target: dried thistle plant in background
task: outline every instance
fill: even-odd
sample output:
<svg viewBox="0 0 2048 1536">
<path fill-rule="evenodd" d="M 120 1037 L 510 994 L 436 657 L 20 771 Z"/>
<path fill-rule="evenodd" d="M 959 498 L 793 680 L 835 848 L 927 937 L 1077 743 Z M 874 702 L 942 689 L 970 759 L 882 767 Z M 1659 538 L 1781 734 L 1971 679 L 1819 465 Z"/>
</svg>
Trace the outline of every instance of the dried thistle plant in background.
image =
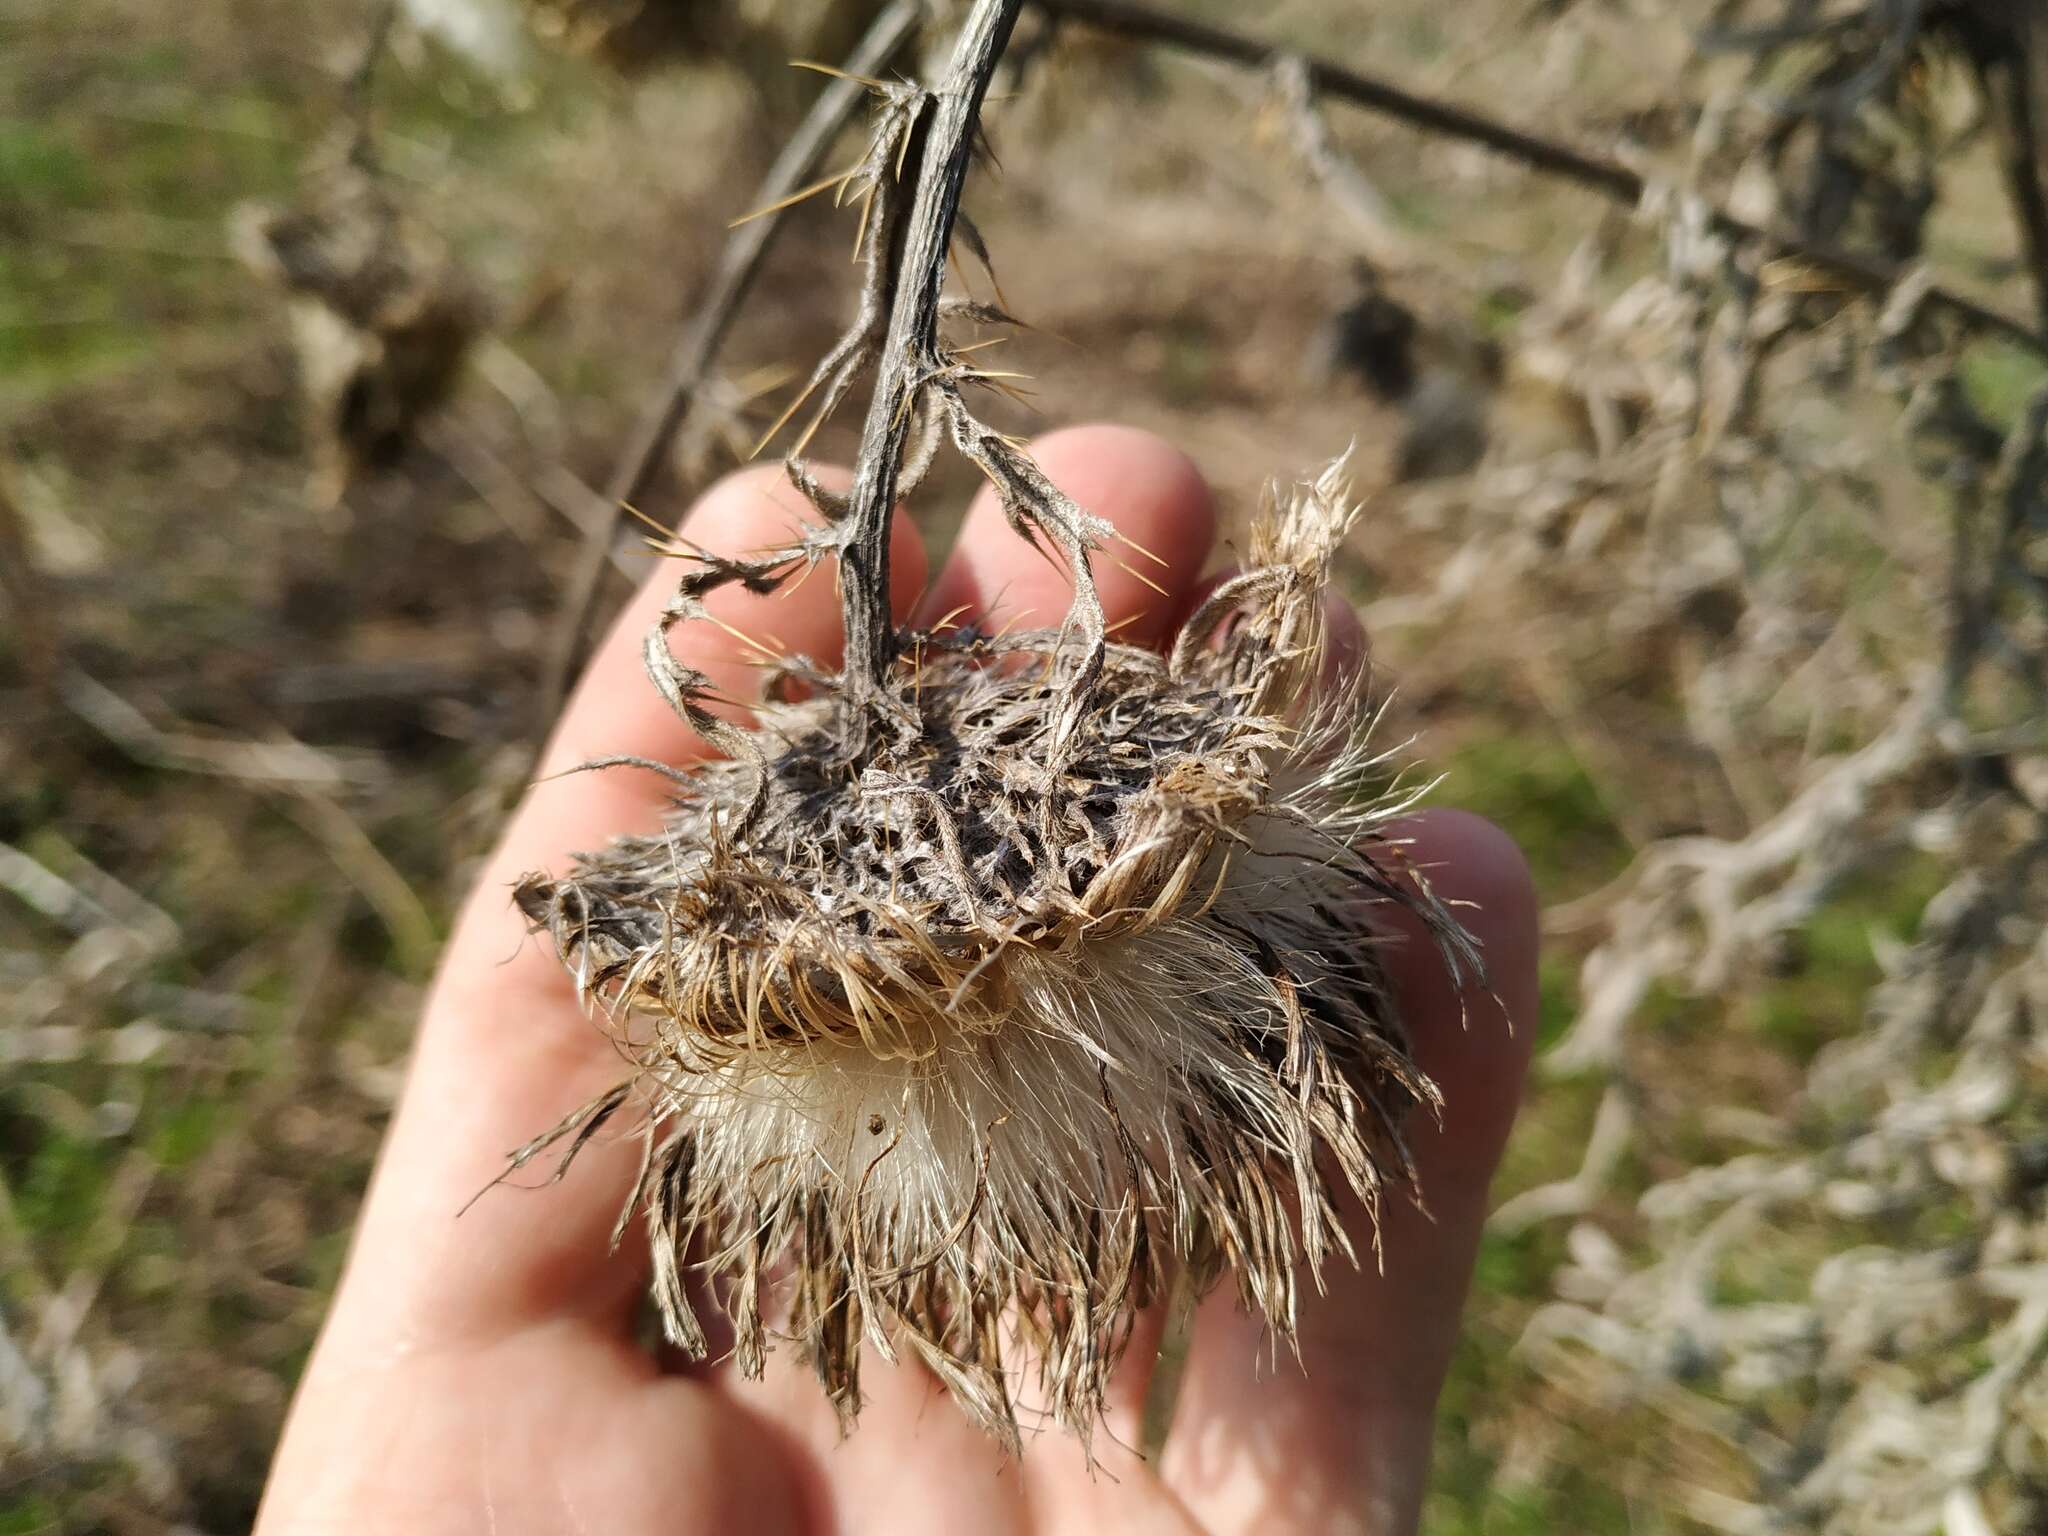
<svg viewBox="0 0 2048 1536">
<path fill-rule="evenodd" d="M 1293 1326 L 1298 1268 L 1356 1254 L 1338 1208 L 1346 1191 L 1369 1210 L 1410 1176 L 1401 1119 L 1436 1093 L 1409 1061 L 1374 949 L 1376 907 L 1415 909 L 1462 974 L 1478 957 L 1385 830 L 1411 796 L 1360 788 L 1390 778 L 1366 738 L 1370 715 L 1359 680 L 1334 681 L 1321 607 L 1331 560 L 1351 520 L 1338 468 L 1278 502 L 1252 532 L 1246 569 L 1205 601 L 1168 657 L 1110 642 L 1087 562 L 1111 530 L 1057 491 L 1015 445 L 972 416 L 963 389 L 989 380 L 940 335 L 944 318 L 1001 321 L 992 307 L 943 301 L 940 288 L 982 97 L 1019 6 L 983 0 L 965 24 L 949 80 L 936 90 L 883 85 L 874 139 L 846 186 L 864 201 L 865 281 L 855 322 L 812 380 L 828 412 L 870 371 L 876 377 L 852 493 L 835 496 L 798 460 L 789 467 L 825 520 L 795 545 L 741 561 L 699 554 L 645 650 L 649 675 L 682 717 L 726 756 L 674 778 L 674 804 L 659 836 L 620 839 L 559 878 L 529 877 L 517 899 L 554 942 L 637 1071 L 516 1156 L 580 1147 L 618 1117 L 638 1115 L 645 1161 L 621 1222 L 643 1209 L 654 1241 L 657 1298 L 671 1340 L 701 1356 L 706 1302 L 730 1318 L 739 1366 L 758 1375 L 771 1333 L 794 1340 L 848 1424 L 859 1411 L 859 1353 L 921 1358 L 977 1422 L 1015 1445 L 1019 1378 L 1033 1366 L 1044 1410 L 1085 1437 L 1139 1308 L 1179 1265 L 1203 1288 L 1230 1270 L 1243 1300 L 1284 1336 Z M 1075 573 L 1076 597 L 1062 629 L 1007 635 L 894 629 L 887 610 L 887 522 L 945 440 L 982 468 L 1015 529 L 1056 546 Z M 665 639 L 722 584 L 768 591 L 829 553 L 839 559 L 848 651 L 837 674 L 789 659 L 752 729 L 720 721 Z"/>
<path fill-rule="evenodd" d="M 1556 1399 L 1518 1431 L 1501 1462 L 1535 1487 L 1557 1466 L 1555 1420 L 1580 1416 L 1609 1438 L 1653 1408 L 1646 1491 L 1686 1526 L 1750 1535 L 2041 1530 L 2048 1510 L 2048 915 L 2048 589 L 2041 558 L 2048 529 L 2048 335 L 1981 308 L 1942 300 L 1926 252 L 1955 234 L 1927 216 L 1977 187 L 2002 189 L 2024 281 L 2048 296 L 2047 166 L 2033 129 L 2048 101 L 2048 42 L 2039 7 L 1984 0 L 1905 5 L 1759 0 L 1723 8 L 1704 63 L 1743 76 L 1698 109 L 1671 184 L 1638 209 L 1657 234 L 1656 268 L 1620 288 L 1592 241 L 1556 288 L 1518 320 L 1516 343 L 1567 362 L 1554 374 L 1613 426 L 1597 450 L 1527 451 L 1505 433 L 1473 475 L 1404 497 L 1410 517 L 1459 541 L 1433 600 L 1407 600 L 1407 619 L 1449 626 L 1518 612 L 1556 651 L 1527 665 L 1563 733 L 1589 764 L 1629 763 L 1610 800 L 1640 847 L 1625 874 L 1552 916 L 1553 931 L 1588 933 L 1577 1020 L 1546 1058 L 1549 1074 L 1591 1076 L 1602 1090 L 1577 1171 L 1520 1193 L 1494 1213 L 1496 1235 L 1563 1223 L 1554 1299 L 1530 1315 L 1518 1351 Z M 1678 1009 L 1777 1071 L 1673 1088 Z M 1890 273 L 1861 296 L 1786 253 L 1788 240 Z M 1670 686 L 1682 726 L 1661 751 L 1623 713 Z M 1844 999 L 1799 990 L 1855 971 L 1822 947 L 1847 930 L 1875 976 Z M 1760 1018 L 1808 1032 L 1791 1046 L 1764 1038 Z M 1718 215 L 1733 203 L 1774 236 Z M 1400 618 L 1391 606 L 1367 616 L 1382 635 Z"/>
<path fill-rule="evenodd" d="M 368 91 L 392 17 L 384 11 L 344 88 L 344 125 L 308 159 L 295 205 L 281 208 L 248 203 L 235 210 L 229 240 L 245 267 L 286 295 L 314 466 L 309 493 L 317 509 L 333 508 L 359 476 L 391 467 L 412 442 L 421 421 L 447 401 L 487 317 L 484 298 L 456 263 L 443 240 L 401 204 L 377 161 L 370 132 Z"/>
</svg>

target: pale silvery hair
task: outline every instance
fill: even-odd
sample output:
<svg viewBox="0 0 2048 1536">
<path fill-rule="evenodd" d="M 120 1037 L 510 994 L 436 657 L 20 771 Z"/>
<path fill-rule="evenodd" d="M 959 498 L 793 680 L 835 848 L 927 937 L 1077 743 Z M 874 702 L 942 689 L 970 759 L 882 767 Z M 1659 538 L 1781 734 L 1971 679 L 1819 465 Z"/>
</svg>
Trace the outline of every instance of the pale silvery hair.
<svg viewBox="0 0 2048 1536">
<path fill-rule="evenodd" d="M 1376 1219 L 1383 1195 L 1413 1186 L 1402 1120 L 1438 1094 L 1409 1059 L 1379 956 L 1389 907 L 1417 913 L 1458 974 L 1477 972 L 1473 944 L 1408 863 L 1390 824 L 1415 798 L 1371 743 L 1368 689 L 1331 660 L 1323 608 L 1332 557 L 1353 516 L 1336 467 L 1270 505 L 1251 532 L 1245 570 L 1214 590 L 1165 656 L 1122 645 L 1097 646 L 1081 679 L 1060 633 L 915 632 L 902 636 L 891 680 L 903 721 L 885 730 L 850 707 L 834 676 L 800 664 L 783 669 L 809 696 L 763 706 L 747 731 L 709 717 L 664 636 L 692 605 L 676 604 L 649 640 L 649 669 L 672 703 L 731 756 L 679 774 L 663 831 L 579 856 L 565 877 L 528 876 L 516 892 L 631 1065 L 630 1077 L 516 1154 L 515 1167 L 552 1145 L 572 1156 L 607 1124 L 629 1124 L 645 1143 L 640 1175 L 620 1219 L 642 1212 L 653 1241 L 655 1296 L 669 1341 L 699 1358 L 710 1348 L 699 1310 L 722 1311 L 740 1370 L 758 1376 L 772 1336 L 795 1345 L 850 1427 L 859 1410 L 861 1352 L 922 1360 L 975 1420 L 1014 1446 L 1022 1375 L 1055 1419 L 1086 1437 L 1138 1311 L 1177 1269 L 1201 1292 L 1228 1271 L 1244 1304 L 1289 1338 L 1302 1274 L 1361 1259 L 1339 1211 L 1346 1190 Z"/>
</svg>

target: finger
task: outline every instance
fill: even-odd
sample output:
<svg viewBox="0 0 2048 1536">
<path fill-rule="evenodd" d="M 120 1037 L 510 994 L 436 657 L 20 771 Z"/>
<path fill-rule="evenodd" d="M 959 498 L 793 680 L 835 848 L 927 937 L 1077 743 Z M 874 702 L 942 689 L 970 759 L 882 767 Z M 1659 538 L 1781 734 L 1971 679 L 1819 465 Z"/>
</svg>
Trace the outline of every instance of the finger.
<svg viewBox="0 0 2048 1536">
<path fill-rule="evenodd" d="M 600 849 L 614 834 L 656 827 L 667 796 L 664 780 L 640 770 L 618 769 L 556 777 L 530 789 L 462 915 L 422 1023 L 408 1085 L 359 1228 L 358 1244 L 386 1306 L 442 1324 L 489 1330 L 563 1312 L 622 1312 L 641 1287 L 638 1265 L 609 1262 L 607 1237 L 633 1176 L 639 1147 L 625 1135 L 599 1137 L 581 1154 L 564 1187 L 544 1192 L 500 1187 L 455 1222 L 453 1215 L 503 1169 L 506 1154 L 628 1074 L 613 1048 L 580 1008 L 571 983 L 545 941 L 530 941 L 509 892 L 520 873 L 563 869 L 573 851 Z M 628 754 L 676 764 L 700 760 L 706 747 L 663 703 L 640 665 L 643 638 L 673 590 L 675 571 L 664 567 L 633 598 L 585 672 L 543 759 L 556 772 L 595 755 Z M 685 623 L 670 634 L 673 653 L 736 702 L 756 699 L 761 649 L 804 652 L 830 666 L 841 650 L 841 628 L 831 572 L 822 569 L 807 581 L 764 596 L 729 585 L 706 598 L 713 622 Z M 782 544 L 808 507 L 782 474 L 754 471 L 732 477 L 705 495 L 683 525 L 687 538 L 717 553 L 736 554 Z M 899 514 L 892 536 L 892 596 L 906 610 L 923 584 L 925 558 L 913 526 Z M 525 1183 L 545 1178 L 544 1163 Z"/>
<path fill-rule="evenodd" d="M 1396 1200 L 1383 1213 L 1384 1272 L 1372 1270 L 1368 1229 L 1355 1231 L 1367 1267 L 1326 1273 L 1327 1293 L 1306 1298 L 1299 1319 L 1300 1368 L 1282 1354 L 1276 1365 L 1264 1326 L 1219 1296 L 1206 1303 L 1197 1322 L 1178 1411 L 1163 1459 L 1163 1476 L 1210 1530 L 1217 1533 L 1369 1532 L 1379 1536 L 1414 1530 L 1425 1485 L 1434 1405 L 1449 1363 L 1482 1228 L 1489 1184 L 1518 1105 L 1535 1026 L 1537 909 L 1526 865 L 1510 839 L 1491 824 L 1460 812 L 1438 811 L 1413 818 L 1411 854 L 1441 897 L 1454 903 L 1483 950 L 1494 995 L 1458 989 L 1418 923 L 1405 915 L 1390 923 L 1389 972 L 1418 1063 L 1444 1091 L 1442 1129 L 1418 1113 L 1409 1132 L 1429 1217 Z"/>
<path fill-rule="evenodd" d="M 1178 624 L 1215 538 L 1216 514 L 1213 496 L 1192 460 L 1157 435 L 1123 426 L 1091 425 L 1054 432 L 1032 444 L 1032 456 L 1052 482 L 1086 510 L 1110 522 L 1119 534 L 1091 561 L 1107 619 L 1117 639 L 1139 645 L 1160 645 Z M 994 493 L 986 488 L 975 497 L 953 552 L 917 613 L 926 625 L 965 612 L 984 630 L 1057 627 L 1066 615 L 1074 584 L 1065 565 L 1009 528 Z"/>
<path fill-rule="evenodd" d="M 1025 1442 L 1016 1456 L 959 1410 L 932 1372 L 908 1362 L 889 1368 L 869 1350 L 862 1366 L 862 1408 L 856 1432 L 847 1435 L 810 1369 L 783 1350 L 769 1355 L 764 1381 L 736 1388 L 735 1403 L 784 1427 L 795 1441 L 811 1449 L 820 1471 L 819 1525 L 830 1530 L 890 1532 L 890 1536 L 921 1536 L 970 1531 L 979 1536 L 1027 1536 L 1031 1532 L 1117 1531 L 1122 1536 L 1199 1536 L 1199 1528 L 1158 1486 L 1151 1469 L 1132 1451 L 1098 1429 L 1090 1452 L 1037 1405 L 1019 1401 L 1018 1418 Z M 1013 1362 L 1012 1377 L 1030 1373 Z M 905 1466 L 918 1468 L 915 1478 L 905 1478 Z"/>
</svg>

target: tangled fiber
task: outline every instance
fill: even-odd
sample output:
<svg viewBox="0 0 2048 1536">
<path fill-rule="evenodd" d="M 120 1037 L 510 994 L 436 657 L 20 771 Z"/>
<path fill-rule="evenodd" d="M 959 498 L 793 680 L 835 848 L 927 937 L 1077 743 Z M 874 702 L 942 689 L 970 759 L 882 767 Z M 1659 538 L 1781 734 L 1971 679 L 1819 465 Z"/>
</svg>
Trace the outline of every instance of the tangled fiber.
<svg viewBox="0 0 2048 1536">
<path fill-rule="evenodd" d="M 746 731 L 714 720 L 666 645 L 667 618 L 647 648 L 655 682 L 729 756 L 680 773 L 663 831 L 580 856 L 565 877 L 524 879 L 518 904 L 551 938 L 632 1067 L 629 1078 L 515 1155 L 577 1150 L 622 1115 L 645 1141 L 641 1175 L 620 1221 L 642 1212 L 653 1239 L 656 1299 L 670 1340 L 699 1358 L 710 1348 L 700 1310 L 723 1312 L 741 1371 L 758 1376 L 772 1336 L 800 1349 L 849 1426 L 858 1412 L 860 1352 L 922 1359 L 975 1420 L 1014 1446 L 1020 1389 L 1085 1438 L 1137 1311 L 1179 1266 L 1204 1290 L 1229 1271 L 1245 1305 L 1290 1336 L 1300 1274 L 1355 1253 L 1338 1205 L 1346 1190 L 1376 1216 L 1383 1193 L 1410 1185 L 1402 1117 L 1437 1094 L 1408 1058 L 1377 955 L 1376 914 L 1392 905 L 1417 911 L 1457 969 L 1477 968 L 1471 942 L 1405 861 L 1387 823 L 1412 801 L 1367 737 L 1371 718 L 1361 680 L 1333 681 L 1321 606 L 1330 560 L 1351 518 L 1336 467 L 1266 513 L 1252 535 L 1248 570 L 1223 584 L 1192 617 L 1169 656 L 1042 633 L 919 632 L 900 636 L 884 708 L 851 701 L 836 675 L 786 668 L 809 696 L 765 706 Z"/>
</svg>

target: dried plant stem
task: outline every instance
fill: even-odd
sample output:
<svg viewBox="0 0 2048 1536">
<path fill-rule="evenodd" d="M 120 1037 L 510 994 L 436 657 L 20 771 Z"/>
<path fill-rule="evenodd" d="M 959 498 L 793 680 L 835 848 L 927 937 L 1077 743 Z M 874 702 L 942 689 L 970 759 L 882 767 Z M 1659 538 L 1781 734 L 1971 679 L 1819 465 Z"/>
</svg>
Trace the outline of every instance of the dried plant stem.
<svg viewBox="0 0 2048 1536">
<path fill-rule="evenodd" d="M 2021 16 L 2016 9 L 2003 30 L 1972 42 L 1978 78 L 1998 134 L 2001 163 L 2033 286 L 2041 330 L 2048 336 L 2048 187 L 2044 187 L 2039 112 L 2048 105 L 2037 95 L 2037 82 L 2048 82 L 2048 61 L 2041 58 L 2041 50 L 2048 49 L 2048 21 L 2038 16 Z"/>
<path fill-rule="evenodd" d="M 606 489 L 605 504 L 587 532 L 573 572 L 550 653 L 543 691 L 544 718 L 552 720 L 581 656 L 584 640 L 600 593 L 621 507 L 637 501 L 652 483 L 664 453 L 710 373 L 726 337 L 780 229 L 786 209 L 776 206 L 815 177 L 820 163 L 867 98 L 861 78 L 885 69 L 913 39 L 924 9 L 919 0 L 894 0 L 877 18 L 846 60 L 842 77 L 831 80 L 768 171 L 751 206 L 769 210 L 735 227 L 728 240 L 705 294 L 674 346 L 661 389 L 644 408 Z"/>
<path fill-rule="evenodd" d="M 1313 90 L 1447 137 L 1477 144 L 1520 164 L 1632 205 L 1640 201 L 1650 185 L 1642 175 L 1615 160 L 1589 154 L 1457 105 L 1421 96 L 1327 58 L 1303 55 L 1300 63 Z M 1118 34 L 1255 68 L 1268 68 L 1283 49 L 1228 29 L 1121 0 L 1033 0 L 1042 12 Z M 1897 265 L 1828 244 L 1803 240 L 1782 231 L 1762 229 L 1718 208 L 1708 211 L 1708 222 L 1714 233 L 1741 241 L 1763 241 L 1780 253 L 1805 262 L 1862 293 L 1889 293 L 1906 274 Z M 1970 325 L 2048 354 L 2048 328 L 2040 329 L 1950 289 L 1936 286 L 1927 289 L 1924 302 Z"/>
<path fill-rule="evenodd" d="M 23 666 L 33 690 L 46 693 L 55 683 L 61 647 L 52 602 L 33 559 L 26 521 L 13 494 L 8 467 L 0 463 L 0 591 L 6 598 L 21 648 Z"/>
<path fill-rule="evenodd" d="M 1642 178 L 1628 168 L 1512 127 L 1465 108 L 1424 97 L 1324 57 L 1299 55 L 1311 89 L 1455 139 L 1478 144 L 1515 161 L 1626 201 L 1641 195 Z M 1291 51 L 1229 29 L 1121 0 L 1033 0 L 1042 12 L 1139 39 L 1264 70 Z"/>
<path fill-rule="evenodd" d="M 904 175 L 914 175 L 916 194 L 900 236 L 900 254 L 884 251 L 884 262 L 895 256 L 888 322 L 846 514 L 846 542 L 841 555 L 841 587 L 846 645 L 844 669 L 850 699 L 870 702 L 888 696 L 883 686 L 896 649 L 889 597 L 889 530 L 905 448 L 921 390 L 944 366 L 938 332 L 948 253 L 966 174 L 976 147 L 980 106 L 1021 7 L 1021 0 L 978 0 L 958 40 L 947 81 L 932 95 L 920 135 L 912 129 Z"/>
<path fill-rule="evenodd" d="M 400 0 L 383 0 L 370 16 L 355 58 L 341 81 L 341 109 L 351 125 L 349 159 L 359 162 L 367 161 L 373 151 L 370 113 L 377 70 L 383 59 L 400 10 Z"/>
<path fill-rule="evenodd" d="M 1272 88 L 1277 92 L 1296 151 L 1334 206 L 1350 220 L 1365 257 L 1377 267 L 1399 268 L 1412 265 L 1416 259 L 1415 243 L 1403 229 L 1399 216 L 1373 182 L 1336 146 L 1315 100 L 1307 69 L 1298 55 L 1280 56 L 1272 70 Z"/>
</svg>

